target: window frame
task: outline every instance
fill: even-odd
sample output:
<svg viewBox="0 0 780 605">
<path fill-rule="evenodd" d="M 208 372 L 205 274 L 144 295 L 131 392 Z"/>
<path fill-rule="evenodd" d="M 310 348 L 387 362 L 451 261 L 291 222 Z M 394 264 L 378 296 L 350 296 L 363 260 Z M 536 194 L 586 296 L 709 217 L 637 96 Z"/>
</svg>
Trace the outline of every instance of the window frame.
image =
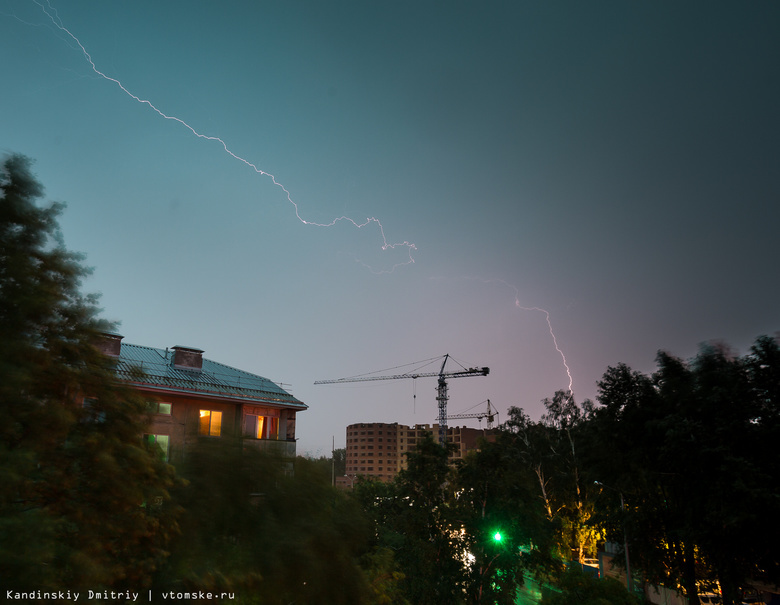
<svg viewBox="0 0 780 605">
<path fill-rule="evenodd" d="M 221 437 L 222 417 L 222 410 L 200 409 L 199 412 L 199 423 L 198 432 L 200 436 Z M 204 418 L 208 418 L 208 420 L 204 422 Z M 213 422 L 216 418 L 217 422 Z"/>
<path fill-rule="evenodd" d="M 147 405 L 149 410 L 152 414 L 159 415 L 172 416 L 172 403 L 168 402 L 163 402 L 155 400 L 148 400 Z M 161 411 L 161 406 L 167 406 L 167 411 Z"/>
<path fill-rule="evenodd" d="M 160 457 L 165 462 L 169 462 L 170 450 L 170 435 L 165 434 L 145 433 L 143 436 L 143 442 L 150 452 L 155 446 L 159 451 Z M 164 447 L 161 443 L 161 440 L 164 444 Z"/>
</svg>

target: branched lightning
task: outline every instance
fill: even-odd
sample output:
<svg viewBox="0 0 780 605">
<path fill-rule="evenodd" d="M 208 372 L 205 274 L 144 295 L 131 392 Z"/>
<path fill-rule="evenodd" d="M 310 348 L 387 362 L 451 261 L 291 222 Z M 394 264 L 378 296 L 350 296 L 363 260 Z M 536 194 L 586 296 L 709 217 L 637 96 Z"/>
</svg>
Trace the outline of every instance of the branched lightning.
<svg viewBox="0 0 780 605">
<path fill-rule="evenodd" d="M 161 117 L 178 123 L 198 138 L 219 143 L 227 154 L 254 170 L 257 174 L 269 178 L 274 185 L 283 191 L 288 202 L 294 207 L 295 215 L 300 222 L 306 225 L 318 227 L 331 227 L 342 221 L 350 223 L 358 229 L 374 224 L 378 227 L 382 241 L 381 249 L 385 251 L 389 249 L 406 248 L 408 253 L 408 261 L 394 264 L 391 269 L 387 270 L 376 271 L 361 261 L 357 261 L 376 274 L 391 273 L 398 267 L 411 264 L 415 262 L 411 252 L 417 249 L 414 243 L 406 241 L 394 243 L 389 243 L 386 237 L 382 223 L 375 217 L 368 217 L 362 223 L 346 216 L 340 216 L 327 223 L 318 223 L 304 219 L 300 214 L 298 205 L 292 198 L 291 192 L 270 173 L 261 169 L 253 163 L 235 153 L 229 148 L 224 140 L 218 137 L 202 134 L 185 121 L 175 116 L 166 114 L 148 100 L 141 98 L 126 88 L 119 80 L 108 75 L 98 69 L 90 54 L 78 38 L 68 29 L 63 25 L 55 8 L 46 0 L 46 6 L 37 0 L 32 0 L 51 21 L 54 26 L 69 37 L 77 45 L 95 73 L 102 78 L 115 84 L 127 95 L 139 103 L 147 106 Z"/>
</svg>

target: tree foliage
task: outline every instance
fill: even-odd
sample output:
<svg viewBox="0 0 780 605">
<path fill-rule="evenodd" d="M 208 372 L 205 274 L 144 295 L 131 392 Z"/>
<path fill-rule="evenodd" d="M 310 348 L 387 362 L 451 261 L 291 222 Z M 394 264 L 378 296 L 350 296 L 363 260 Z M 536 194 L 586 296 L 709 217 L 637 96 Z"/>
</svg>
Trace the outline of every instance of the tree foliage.
<svg viewBox="0 0 780 605">
<path fill-rule="evenodd" d="M 536 497 L 534 476 L 529 468 L 519 464 L 510 439 L 505 438 L 494 442 L 483 442 L 480 449 L 469 454 L 454 473 L 453 482 L 455 491 L 453 513 L 463 531 L 462 544 L 470 556 L 466 559 L 464 589 L 467 601 L 471 603 L 514 603 L 518 587 L 522 585 L 525 572 L 546 571 L 549 567 L 549 556 L 552 539 L 551 527 L 540 499 Z"/>
<path fill-rule="evenodd" d="M 603 495 L 604 522 L 613 536 L 628 536 L 632 560 L 650 580 L 683 587 L 691 603 L 697 603 L 697 582 L 718 580 L 725 604 L 737 602 L 741 588 L 752 579 L 778 580 L 776 537 L 766 530 L 773 525 L 780 498 L 777 458 L 772 445 L 778 439 L 778 362 L 780 354 L 776 340 L 762 336 L 744 358 L 733 355 L 725 345 L 705 345 L 689 363 L 663 352 L 658 353 L 656 373 L 649 377 L 622 365 L 609 368 L 599 386 L 600 406 L 589 423 L 589 462 L 592 472 L 625 498 L 626 509 L 619 510 L 614 495 Z"/>
<path fill-rule="evenodd" d="M 315 460 L 299 457 L 295 461 L 241 448 L 241 443 L 206 439 L 191 451 L 179 471 L 189 482 L 176 491 L 174 498 L 184 511 L 181 521 L 181 535 L 171 546 L 172 553 L 167 566 L 156 578 L 155 588 L 161 592 L 199 591 L 231 592 L 247 603 L 277 604 L 298 603 L 348 604 L 360 603 L 369 597 L 369 585 L 359 563 L 367 549 L 368 525 L 356 502 L 331 486 L 331 469 Z"/>
<path fill-rule="evenodd" d="M 579 458 L 580 443 L 588 412 L 593 406 L 588 400 L 580 408 L 569 391 L 557 391 L 552 398 L 543 400 L 546 411 L 539 422 L 533 422 L 521 408 L 512 407 L 506 427 L 510 434 L 515 460 L 533 473 L 536 494 L 543 504 L 547 518 L 555 532 L 555 552 L 563 560 L 571 559 L 582 562 L 586 556 L 593 556 L 599 536 L 590 520 L 593 513 L 592 486 L 583 476 L 582 464 Z"/>
<path fill-rule="evenodd" d="M 549 571 L 551 563 L 552 533 L 541 502 L 533 491 L 533 477 L 529 468 L 517 464 L 511 438 L 492 443 L 484 442 L 479 451 L 472 452 L 457 467 L 447 466 L 447 452 L 429 433 L 407 456 L 407 468 L 391 483 L 359 481 L 354 494 L 373 520 L 376 552 L 391 551 L 397 580 L 396 586 L 410 603 L 514 603 L 525 573 Z M 500 533 L 500 541 L 493 537 Z"/>
<path fill-rule="evenodd" d="M 625 586 L 613 578 L 598 579 L 582 572 L 573 566 L 561 575 L 556 584 L 556 590 L 549 591 L 543 596 L 540 605 L 640 605 L 640 599 L 627 591 Z"/>
<path fill-rule="evenodd" d="M 776 339 L 761 336 L 743 358 L 721 345 L 704 346 L 696 358 L 687 361 L 659 352 L 657 372 L 648 376 L 621 364 L 608 369 L 599 383 L 598 405 L 586 401 L 579 407 L 568 392 L 560 391 L 544 402 L 546 412 L 539 421 L 532 421 L 521 408 L 510 408 L 510 418 L 493 442 L 484 442 L 454 468 L 447 469 L 445 452 L 431 440 L 422 442 L 418 450 L 408 454 L 408 468 L 391 484 L 362 481 L 354 491 L 375 525 L 376 547 L 391 550 L 402 594 L 412 603 L 511 603 L 524 575 L 531 573 L 563 590 L 548 602 L 631 603 L 636 599 L 616 584 L 594 582 L 573 572 L 561 574 L 564 562 L 593 556 L 606 537 L 615 546 L 612 563 L 623 567 L 628 544 L 636 589 L 643 580 L 683 590 L 695 605 L 699 588 L 718 581 L 725 604 L 738 602 L 740 591 L 754 580 L 778 581 L 777 537 L 772 529 L 780 502 L 780 477 L 776 445 L 780 440 L 780 350 Z M 491 539 L 498 531 L 502 541 Z"/>
<path fill-rule="evenodd" d="M 393 497 L 385 501 L 384 506 L 391 509 L 386 516 L 391 544 L 396 543 L 395 557 L 404 575 L 404 590 L 410 602 L 417 604 L 444 605 L 457 603 L 461 587 L 460 574 L 462 553 L 460 527 L 454 524 L 449 514 L 450 491 L 447 482 L 449 471 L 447 460 L 448 450 L 441 447 L 431 434 L 418 441 L 416 450 L 408 455 L 407 468 L 397 475 Z"/>
<path fill-rule="evenodd" d="M 165 555 L 166 542 L 176 530 L 175 511 L 166 504 L 174 476 L 171 468 L 143 448 L 140 438 L 147 420 L 145 402 L 114 379 L 111 362 L 93 347 L 100 333 L 111 327 L 98 317 L 97 298 L 80 293 L 81 280 L 88 274 L 80 255 L 66 250 L 56 222 L 63 205 L 37 206 L 43 190 L 30 171 L 30 161 L 16 154 L 5 159 L 0 168 L 0 402 L 5 418 L 0 427 L 0 572 L 7 588 L 93 588 L 146 584 Z"/>
</svg>

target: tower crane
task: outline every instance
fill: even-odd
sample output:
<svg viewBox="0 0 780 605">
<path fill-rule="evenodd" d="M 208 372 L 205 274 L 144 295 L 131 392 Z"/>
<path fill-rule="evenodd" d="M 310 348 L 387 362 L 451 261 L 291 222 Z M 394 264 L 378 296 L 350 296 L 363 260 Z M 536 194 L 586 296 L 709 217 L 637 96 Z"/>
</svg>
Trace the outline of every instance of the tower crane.
<svg viewBox="0 0 780 605">
<path fill-rule="evenodd" d="M 489 430 L 493 428 L 493 424 L 494 418 L 499 414 L 488 398 L 487 403 L 487 408 L 485 412 L 466 414 L 447 415 L 447 419 L 457 419 L 476 418 L 481 422 L 482 418 L 487 418 L 487 429 Z"/>
<path fill-rule="evenodd" d="M 475 376 L 487 376 L 490 371 L 488 367 L 476 368 L 470 368 L 459 371 L 445 372 L 445 367 L 450 355 L 445 353 L 439 372 L 430 372 L 420 373 L 412 372 L 383 376 L 361 376 L 357 377 L 315 381 L 314 385 L 327 384 L 337 384 L 369 381 L 432 377 L 438 377 L 437 398 L 439 413 L 438 419 L 439 429 L 439 442 L 442 446 L 446 443 L 448 387 L 447 379 Z"/>
</svg>

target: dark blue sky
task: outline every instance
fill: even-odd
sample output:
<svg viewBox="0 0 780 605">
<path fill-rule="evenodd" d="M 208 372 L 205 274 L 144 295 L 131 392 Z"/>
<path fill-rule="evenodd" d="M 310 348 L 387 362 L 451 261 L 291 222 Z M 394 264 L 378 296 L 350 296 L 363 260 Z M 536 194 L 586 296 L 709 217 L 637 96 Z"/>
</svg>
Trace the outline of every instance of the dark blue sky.
<svg viewBox="0 0 780 605">
<path fill-rule="evenodd" d="M 412 383 L 380 382 L 354 387 L 314 387 L 312 381 L 370 372 L 448 353 L 466 366 L 491 366 L 490 377 L 452 381 L 450 411 L 457 414 L 489 398 L 502 413 L 517 404 L 538 418 L 541 400 L 570 381 L 547 328 L 545 308 L 571 372 L 576 398 L 592 397 L 606 367 L 621 362 L 651 372 L 658 348 L 689 358 L 701 342 L 722 338 L 744 353 L 756 336 L 780 330 L 777 242 L 780 193 L 780 5 L 774 2 L 497 2 L 484 4 L 448 2 L 161 2 L 102 0 L 39 4 L 32 0 L 0 0 L 0 151 L 31 155 L 50 199 L 69 202 L 61 222 L 68 247 L 84 252 L 95 271 L 85 288 L 102 293 L 106 317 L 119 320 L 127 342 L 160 347 L 182 344 L 202 348 L 208 357 L 285 383 L 312 408 L 299 418 L 300 449 L 317 453 L 344 444 L 344 426 L 361 420 L 427 424 L 436 418 L 435 381 Z M 222 139 L 234 154 L 277 177 L 308 222 L 327 223 L 340 216 L 380 219 L 388 243 L 414 243 L 413 263 L 385 272 L 410 259 L 408 245 L 382 251 L 383 237 L 375 222 L 358 230 L 345 220 L 328 229 L 301 223 L 281 188 L 226 152 L 218 142 L 199 138 L 180 123 L 165 119 L 93 71 L 78 45 L 43 12 L 42 5 L 85 46 L 98 70 L 202 134 Z"/>
</svg>

